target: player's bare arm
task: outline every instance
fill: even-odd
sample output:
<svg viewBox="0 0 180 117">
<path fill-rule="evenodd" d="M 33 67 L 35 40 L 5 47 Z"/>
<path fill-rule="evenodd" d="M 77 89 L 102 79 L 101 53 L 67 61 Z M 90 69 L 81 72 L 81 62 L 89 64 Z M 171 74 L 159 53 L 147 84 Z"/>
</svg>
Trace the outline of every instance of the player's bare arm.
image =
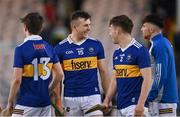
<svg viewBox="0 0 180 117">
<path fill-rule="evenodd" d="M 59 62 L 53 65 L 53 78 L 49 86 L 49 87 L 50 95 L 53 90 L 62 79 L 63 79 L 64 75 L 62 68 Z"/>
<path fill-rule="evenodd" d="M 11 84 L 9 96 L 8 101 L 7 109 L 9 109 L 13 107 L 13 101 L 15 98 L 19 89 L 21 83 L 22 77 L 22 68 L 14 68 L 13 71 L 13 77 L 12 84 Z"/>
<path fill-rule="evenodd" d="M 110 83 L 107 94 L 103 103 L 107 108 L 111 105 L 108 104 L 110 103 L 112 99 L 115 94 L 117 86 L 116 81 L 116 77 L 115 79 L 116 75 L 116 71 L 114 70 L 113 69 L 112 79 L 111 77 Z"/>
<path fill-rule="evenodd" d="M 110 78 L 109 75 L 106 64 L 106 60 L 105 59 L 102 59 L 98 60 L 98 67 L 101 78 L 102 87 L 104 91 L 105 95 L 107 93 L 109 85 Z"/>
<path fill-rule="evenodd" d="M 138 104 L 136 106 L 134 115 L 138 116 L 142 116 L 144 113 L 144 105 L 148 95 L 149 91 L 151 87 L 152 81 L 152 74 L 151 67 L 146 68 L 140 70 L 140 71 L 142 75 L 143 79 L 143 83 L 141 89 L 140 98 L 139 96 Z"/>
</svg>

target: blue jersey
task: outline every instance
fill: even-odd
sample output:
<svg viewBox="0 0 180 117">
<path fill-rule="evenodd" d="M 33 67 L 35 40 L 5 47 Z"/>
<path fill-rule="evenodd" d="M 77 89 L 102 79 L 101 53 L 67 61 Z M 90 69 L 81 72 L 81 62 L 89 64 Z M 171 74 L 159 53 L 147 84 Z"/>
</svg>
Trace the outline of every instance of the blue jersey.
<svg viewBox="0 0 180 117">
<path fill-rule="evenodd" d="M 117 100 L 117 107 L 118 109 L 122 109 L 127 107 L 131 105 L 136 105 L 138 101 L 140 95 L 142 83 L 143 81 L 142 74 L 141 76 L 140 69 L 150 67 L 150 57 L 147 49 L 134 39 L 133 38 L 130 44 L 129 44 L 127 48 L 123 50 L 123 49 L 120 48 L 115 51 L 113 57 L 113 68 L 116 72 L 117 90 L 117 95 L 118 93 Z"/>
<path fill-rule="evenodd" d="M 77 44 L 73 43 L 71 39 L 68 37 L 69 38 L 65 39 L 56 46 L 55 49 L 56 52 L 63 67 L 65 77 L 64 82 L 64 96 L 67 97 L 74 97 L 87 96 L 95 94 L 100 94 L 99 88 L 98 86 L 97 67 L 97 61 L 101 59 L 104 59 L 104 50 L 102 44 L 97 40 L 96 40 L 89 38 L 85 39 L 81 44 Z"/>
<path fill-rule="evenodd" d="M 17 98 L 17 104 L 25 106 L 36 107 L 43 107 L 49 105 L 50 105 L 50 99 L 48 89 L 49 84 L 52 78 L 51 77 L 51 72 L 53 64 L 59 62 L 58 57 L 54 55 L 53 49 L 49 44 L 44 41 L 43 41 L 41 37 L 37 35 L 33 35 L 26 38 L 23 44 L 19 45 L 15 50 L 14 59 L 14 63 L 13 67 L 16 68 L 21 68 L 23 69 L 22 80 L 18 97 Z"/>
<path fill-rule="evenodd" d="M 148 101 L 153 102 L 151 101 L 156 101 L 162 103 L 177 103 L 178 101 L 177 85 L 176 78 L 175 62 L 172 45 L 170 43 L 161 33 L 152 38 L 151 40 L 151 44 L 150 53 L 152 58 L 153 76 L 153 83 L 152 88 L 148 97 Z"/>
</svg>

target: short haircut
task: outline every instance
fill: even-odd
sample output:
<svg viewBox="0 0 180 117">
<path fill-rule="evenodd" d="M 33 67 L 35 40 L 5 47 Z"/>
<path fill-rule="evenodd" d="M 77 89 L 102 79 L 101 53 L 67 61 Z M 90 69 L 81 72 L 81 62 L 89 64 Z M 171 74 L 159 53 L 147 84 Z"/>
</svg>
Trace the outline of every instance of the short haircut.
<svg viewBox="0 0 180 117">
<path fill-rule="evenodd" d="M 40 14 L 36 12 L 33 12 L 28 14 L 23 18 L 21 18 L 22 23 L 24 23 L 24 24 L 27 28 L 30 34 L 39 34 L 41 30 L 43 23 L 43 18 Z"/>
<path fill-rule="evenodd" d="M 133 23 L 131 19 L 125 15 L 119 15 L 121 16 L 116 16 L 111 19 L 109 25 L 118 26 L 122 28 L 123 30 L 124 31 L 131 34 L 133 26 Z"/>
<path fill-rule="evenodd" d="M 76 20 L 80 18 L 84 18 L 85 20 L 90 19 L 91 19 L 91 15 L 90 17 L 89 13 L 86 13 L 88 12 L 78 10 L 78 11 L 73 12 L 71 16 L 71 21 Z"/>
<path fill-rule="evenodd" d="M 163 28 L 164 27 L 164 23 L 162 18 L 156 14 L 149 14 L 151 15 L 147 15 L 143 20 L 143 23 L 151 23 L 159 27 L 159 28 Z"/>
</svg>

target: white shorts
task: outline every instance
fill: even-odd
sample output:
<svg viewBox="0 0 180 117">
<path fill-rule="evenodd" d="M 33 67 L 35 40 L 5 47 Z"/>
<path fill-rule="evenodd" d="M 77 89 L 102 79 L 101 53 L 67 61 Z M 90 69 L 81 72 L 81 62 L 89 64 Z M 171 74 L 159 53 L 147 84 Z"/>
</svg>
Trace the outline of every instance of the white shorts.
<svg viewBox="0 0 180 117">
<path fill-rule="evenodd" d="M 134 116 L 134 112 L 136 105 L 132 105 L 130 106 L 129 106 L 123 109 L 119 110 L 119 114 L 117 115 L 121 116 L 130 117 L 132 116 L 133 117 Z M 144 115 L 147 116 L 148 116 L 148 108 L 144 107 Z"/>
<path fill-rule="evenodd" d="M 97 104 L 101 104 L 101 98 L 100 94 L 96 94 L 98 95 L 85 96 L 81 97 L 64 97 L 64 107 L 67 114 L 67 116 L 84 116 L 86 111 L 93 106 Z M 103 113 L 102 112 L 98 110 L 99 111 L 96 111 L 86 114 L 86 116 L 92 116 L 99 115 L 103 115 Z"/>
<path fill-rule="evenodd" d="M 154 102 L 150 102 L 149 105 L 150 115 L 153 116 L 176 116 L 176 114 L 177 104 L 175 103 L 162 103 Z"/>
<path fill-rule="evenodd" d="M 51 106 L 50 105 L 45 107 L 31 107 L 19 105 L 16 105 L 14 110 L 13 111 L 12 117 L 20 117 L 35 116 L 40 116 L 44 117 L 51 116 Z"/>
</svg>

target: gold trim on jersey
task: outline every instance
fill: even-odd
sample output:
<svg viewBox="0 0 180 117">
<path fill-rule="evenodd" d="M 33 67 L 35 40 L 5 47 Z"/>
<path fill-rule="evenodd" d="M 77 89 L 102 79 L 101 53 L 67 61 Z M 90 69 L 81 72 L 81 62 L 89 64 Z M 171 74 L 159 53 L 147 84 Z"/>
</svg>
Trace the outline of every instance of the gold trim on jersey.
<svg viewBox="0 0 180 117">
<path fill-rule="evenodd" d="M 34 75 L 34 66 L 31 64 L 27 65 L 24 65 L 23 72 L 23 77 L 33 77 Z M 43 68 L 44 64 L 38 64 L 38 76 L 43 75 L 44 77 L 47 73 L 45 72 L 48 72 L 44 69 Z M 51 72 L 52 68 L 53 63 L 49 63 L 45 66 L 47 66 Z"/>
<path fill-rule="evenodd" d="M 140 70 L 138 66 L 136 65 L 115 65 L 116 74 L 116 78 L 129 78 L 142 76 L 140 72 Z"/>
<path fill-rule="evenodd" d="M 74 71 L 81 70 L 90 69 L 97 68 L 97 57 L 86 57 L 84 58 L 79 58 L 64 60 L 63 63 L 63 69 L 67 71 Z"/>
<path fill-rule="evenodd" d="M 159 109 L 159 114 L 162 114 L 173 113 L 173 108 L 167 108 L 163 109 Z"/>
</svg>

